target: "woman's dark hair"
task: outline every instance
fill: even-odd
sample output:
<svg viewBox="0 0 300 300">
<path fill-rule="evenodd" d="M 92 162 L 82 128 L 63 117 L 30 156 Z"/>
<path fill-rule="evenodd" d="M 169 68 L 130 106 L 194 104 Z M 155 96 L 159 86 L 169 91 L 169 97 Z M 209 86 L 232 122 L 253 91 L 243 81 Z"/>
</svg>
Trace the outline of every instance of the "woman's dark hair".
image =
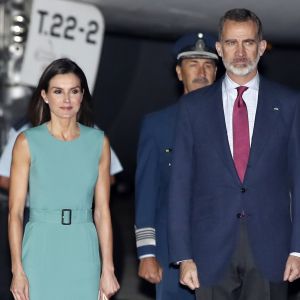
<svg viewBox="0 0 300 300">
<path fill-rule="evenodd" d="M 81 91 L 83 91 L 83 97 L 80 109 L 77 115 L 77 121 L 84 125 L 91 127 L 94 125 L 92 114 L 91 106 L 92 98 L 88 87 L 87 80 L 84 73 L 80 67 L 73 61 L 67 58 L 62 58 L 54 61 L 49 65 L 46 68 L 40 78 L 38 85 L 35 90 L 32 96 L 31 100 L 29 104 L 28 115 L 29 120 L 34 127 L 50 120 L 50 110 L 48 105 L 44 101 L 41 95 L 42 90 L 48 91 L 50 81 L 54 76 L 62 74 L 74 74 L 79 78 L 81 86 Z"/>
</svg>

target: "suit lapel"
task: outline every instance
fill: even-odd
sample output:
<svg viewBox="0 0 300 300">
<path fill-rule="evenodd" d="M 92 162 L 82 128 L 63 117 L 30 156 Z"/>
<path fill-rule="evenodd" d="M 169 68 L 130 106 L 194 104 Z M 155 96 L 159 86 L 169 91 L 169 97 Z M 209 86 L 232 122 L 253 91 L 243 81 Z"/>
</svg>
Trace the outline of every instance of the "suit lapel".
<svg viewBox="0 0 300 300">
<path fill-rule="evenodd" d="M 216 87 L 212 96 L 212 113 L 215 117 L 211 118 L 211 126 L 213 135 L 212 137 L 216 146 L 216 149 L 223 161 L 226 166 L 229 170 L 233 177 L 239 182 L 239 178 L 236 171 L 229 144 L 224 114 L 223 104 L 222 97 L 222 84 L 223 78 L 216 83 Z"/>
<path fill-rule="evenodd" d="M 257 161 L 261 155 L 265 146 L 271 138 L 272 133 L 276 125 L 276 120 L 279 113 L 280 108 L 274 99 L 275 98 L 270 87 L 268 87 L 268 82 L 264 78 L 260 77 L 260 84 L 259 89 L 257 109 L 256 111 L 254 127 L 251 146 L 250 153 L 249 161 L 248 165 L 252 167 Z M 247 178 L 247 172 L 246 175 Z"/>
<path fill-rule="evenodd" d="M 271 138 L 272 133 L 276 125 L 276 121 L 280 108 L 274 98 L 275 98 L 268 83 L 264 78 L 260 77 L 260 82 L 257 107 L 251 145 L 249 161 L 248 166 L 253 167 L 261 155 L 265 146 Z M 216 116 L 216 118 L 212 118 L 211 121 L 212 137 L 216 146 L 216 149 L 223 161 L 237 182 L 240 183 L 240 180 L 237 174 L 236 170 L 230 149 L 225 121 L 222 97 L 222 79 L 215 84 L 215 88 L 212 94 L 211 110 L 211 114 Z M 247 176 L 248 170 L 246 170 L 245 181 L 247 180 Z"/>
</svg>

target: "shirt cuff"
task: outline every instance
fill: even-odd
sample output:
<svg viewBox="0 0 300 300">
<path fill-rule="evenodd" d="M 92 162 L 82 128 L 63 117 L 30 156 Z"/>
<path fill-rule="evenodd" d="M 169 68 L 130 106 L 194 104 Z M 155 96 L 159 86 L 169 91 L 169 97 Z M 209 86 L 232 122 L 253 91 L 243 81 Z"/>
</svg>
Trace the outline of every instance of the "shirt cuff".
<svg viewBox="0 0 300 300">
<path fill-rule="evenodd" d="M 180 263 L 185 261 L 192 260 L 190 259 L 186 259 L 179 261 L 175 262 L 175 265 L 180 265 Z"/>
<path fill-rule="evenodd" d="M 139 256 L 139 259 L 141 259 L 149 257 L 155 257 L 155 255 L 153 254 L 147 254 Z"/>
<path fill-rule="evenodd" d="M 291 253 L 290 254 L 290 255 L 298 257 L 300 257 L 300 253 L 298 252 L 293 252 Z"/>
</svg>

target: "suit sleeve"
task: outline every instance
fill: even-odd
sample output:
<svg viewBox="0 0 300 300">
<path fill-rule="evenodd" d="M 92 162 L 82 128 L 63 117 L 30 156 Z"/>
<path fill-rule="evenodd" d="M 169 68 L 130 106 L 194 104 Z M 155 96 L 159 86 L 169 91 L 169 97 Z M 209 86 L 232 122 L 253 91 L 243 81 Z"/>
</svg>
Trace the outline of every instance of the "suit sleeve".
<svg viewBox="0 0 300 300">
<path fill-rule="evenodd" d="M 291 171 L 292 185 L 292 191 L 291 196 L 292 204 L 291 208 L 292 226 L 292 232 L 291 247 L 290 252 L 295 252 L 300 253 L 300 94 L 297 100 L 297 105 L 295 111 L 291 134 L 289 144 L 289 166 Z"/>
<path fill-rule="evenodd" d="M 168 226 L 169 252 L 170 262 L 172 263 L 192 258 L 191 245 L 191 235 L 190 216 L 192 190 L 193 166 L 193 135 L 190 121 L 190 117 L 184 100 L 180 103 L 177 119 L 175 138 L 175 143 L 173 157 L 171 178 L 168 201 Z"/>
<path fill-rule="evenodd" d="M 139 140 L 137 160 L 135 199 L 135 226 L 136 242 L 138 257 L 145 256 L 156 256 L 156 235 L 155 237 L 156 229 L 155 230 L 156 223 L 156 213 L 159 189 L 159 174 L 158 170 L 159 158 L 159 151 L 152 133 L 154 129 L 147 117 L 143 122 Z"/>
</svg>

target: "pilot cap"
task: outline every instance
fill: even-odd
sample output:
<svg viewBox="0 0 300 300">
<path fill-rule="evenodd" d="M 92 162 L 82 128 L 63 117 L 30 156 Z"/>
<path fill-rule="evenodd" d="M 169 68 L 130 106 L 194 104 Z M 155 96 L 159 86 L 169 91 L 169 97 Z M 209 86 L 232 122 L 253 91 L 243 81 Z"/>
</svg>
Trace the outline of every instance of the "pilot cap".
<svg viewBox="0 0 300 300">
<path fill-rule="evenodd" d="M 206 58 L 211 59 L 218 60 L 218 56 L 215 49 L 215 45 L 216 39 L 212 36 L 206 33 L 198 32 L 200 33 L 192 33 L 186 34 L 179 38 L 175 43 L 173 49 L 173 53 L 177 61 L 181 59 L 188 58 Z"/>
</svg>

